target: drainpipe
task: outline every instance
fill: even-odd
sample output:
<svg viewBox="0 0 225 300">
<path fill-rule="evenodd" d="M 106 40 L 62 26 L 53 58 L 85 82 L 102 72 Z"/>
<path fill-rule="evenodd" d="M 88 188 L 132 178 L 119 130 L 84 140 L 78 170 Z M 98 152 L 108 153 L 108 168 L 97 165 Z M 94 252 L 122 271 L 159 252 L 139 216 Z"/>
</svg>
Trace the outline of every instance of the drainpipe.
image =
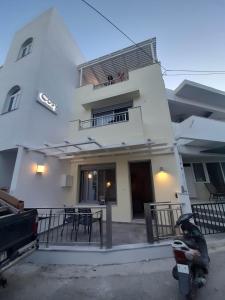
<svg viewBox="0 0 225 300">
<path fill-rule="evenodd" d="M 178 195 L 179 202 L 181 203 L 182 213 L 188 213 L 192 212 L 190 200 L 188 191 L 187 186 L 184 170 L 183 166 L 183 162 L 181 154 L 180 155 L 177 143 L 174 143 L 174 151 L 175 157 L 177 164 L 179 181 L 181 189 L 181 191 L 177 193 Z"/>
</svg>

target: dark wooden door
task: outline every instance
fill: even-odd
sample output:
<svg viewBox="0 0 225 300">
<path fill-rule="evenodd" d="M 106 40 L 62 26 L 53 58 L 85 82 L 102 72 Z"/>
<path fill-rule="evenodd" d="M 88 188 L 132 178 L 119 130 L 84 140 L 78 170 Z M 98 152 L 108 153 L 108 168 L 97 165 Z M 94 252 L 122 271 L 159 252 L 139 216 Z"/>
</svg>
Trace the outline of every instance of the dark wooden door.
<svg viewBox="0 0 225 300">
<path fill-rule="evenodd" d="M 132 197 L 133 217 L 136 218 L 143 218 L 144 216 L 144 203 L 149 202 L 154 202 L 153 199 L 153 186 L 152 182 L 151 163 L 148 161 L 143 161 L 145 162 L 140 162 L 130 163 L 130 169 L 131 191 Z"/>
</svg>

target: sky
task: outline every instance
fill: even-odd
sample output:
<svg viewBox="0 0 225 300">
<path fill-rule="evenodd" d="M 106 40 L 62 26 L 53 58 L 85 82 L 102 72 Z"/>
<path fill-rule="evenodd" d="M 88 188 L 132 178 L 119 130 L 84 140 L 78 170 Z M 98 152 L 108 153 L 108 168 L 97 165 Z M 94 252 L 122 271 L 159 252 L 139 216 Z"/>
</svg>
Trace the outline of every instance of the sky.
<svg viewBox="0 0 225 300">
<path fill-rule="evenodd" d="M 156 37 L 158 58 L 163 66 L 170 69 L 213 70 L 225 70 L 225 0 L 101 0 L 87 0 L 109 18 L 137 43 L 149 38 Z M 0 65 L 3 64 L 14 33 L 23 26 L 44 11 L 51 7 L 55 7 L 63 18 L 68 28 L 73 35 L 86 59 L 90 60 L 123 48 L 132 45 L 129 41 L 102 18 L 79 0 L 0 0 Z M 225 74 L 221 75 L 200 75 L 164 76 L 166 87 L 174 89 L 185 79 L 195 81 L 218 89 L 225 90 Z"/>
</svg>

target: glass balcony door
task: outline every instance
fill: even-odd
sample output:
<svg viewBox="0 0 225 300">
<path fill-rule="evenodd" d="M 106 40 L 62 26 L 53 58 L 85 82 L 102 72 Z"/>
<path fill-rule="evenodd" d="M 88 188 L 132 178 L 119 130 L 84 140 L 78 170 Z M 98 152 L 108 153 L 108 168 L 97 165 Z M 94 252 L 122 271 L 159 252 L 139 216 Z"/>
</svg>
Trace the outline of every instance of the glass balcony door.
<svg viewBox="0 0 225 300">
<path fill-rule="evenodd" d="M 112 202 L 116 202 L 116 187 L 115 168 L 109 168 L 105 169 L 101 166 L 94 169 L 92 168 L 85 170 L 81 170 L 80 181 L 80 202 L 85 203 L 102 204 L 108 201 Z"/>
</svg>

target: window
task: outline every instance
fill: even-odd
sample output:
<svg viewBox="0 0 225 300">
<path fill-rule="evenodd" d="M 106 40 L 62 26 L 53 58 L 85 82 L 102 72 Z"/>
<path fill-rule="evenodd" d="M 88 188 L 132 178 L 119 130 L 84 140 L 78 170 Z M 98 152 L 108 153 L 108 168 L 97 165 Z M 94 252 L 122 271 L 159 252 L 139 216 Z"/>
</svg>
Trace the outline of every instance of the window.
<svg viewBox="0 0 225 300">
<path fill-rule="evenodd" d="M 10 90 L 7 95 L 5 102 L 5 103 L 3 110 L 3 114 L 4 113 L 10 112 L 17 109 L 19 105 L 19 101 L 21 89 L 19 89 L 21 88 L 17 85 L 10 89 Z"/>
<path fill-rule="evenodd" d="M 108 165 L 102 165 L 82 166 L 80 176 L 80 202 L 87 203 L 95 203 L 116 202 L 116 185 L 115 164 L 110 164 Z"/>
<path fill-rule="evenodd" d="M 206 177 L 204 167 L 202 163 L 193 163 L 193 169 L 195 177 L 196 182 L 206 182 Z"/>
<path fill-rule="evenodd" d="M 28 38 L 22 45 L 19 52 L 18 59 L 20 59 L 27 55 L 31 52 L 32 42 L 33 44 L 33 38 Z"/>
<path fill-rule="evenodd" d="M 222 172 L 221 166 L 219 162 L 213 162 L 209 163 L 206 163 L 206 165 L 210 181 L 215 187 L 219 188 L 223 186 L 224 186 L 224 178 Z"/>
</svg>

